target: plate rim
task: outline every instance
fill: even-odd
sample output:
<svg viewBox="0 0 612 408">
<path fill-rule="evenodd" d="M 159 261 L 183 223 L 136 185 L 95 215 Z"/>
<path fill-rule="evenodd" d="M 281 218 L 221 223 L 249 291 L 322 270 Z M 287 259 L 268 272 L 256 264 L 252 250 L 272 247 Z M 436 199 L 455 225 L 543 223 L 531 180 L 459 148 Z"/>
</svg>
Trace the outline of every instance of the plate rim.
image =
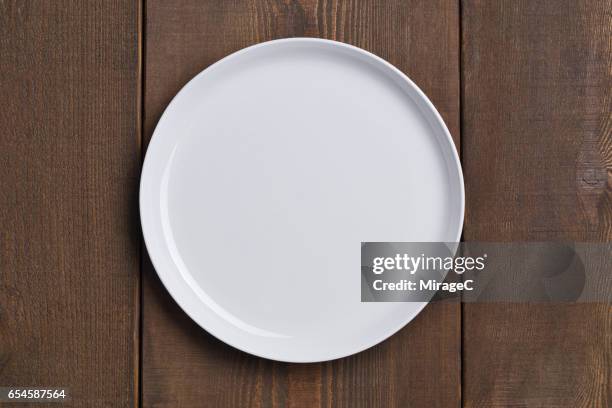
<svg viewBox="0 0 612 408">
<path fill-rule="evenodd" d="M 389 62 L 378 56 L 361 48 L 343 42 L 313 37 L 294 37 L 267 41 L 248 46 L 232 53 L 220 59 L 202 70 L 181 87 L 180 91 L 174 96 L 161 115 L 149 140 L 141 168 L 141 174 L 139 186 L 139 215 L 143 239 L 146 250 L 154 270 L 168 293 L 185 314 L 201 328 L 220 341 L 243 352 L 259 357 L 275 361 L 294 363 L 309 363 L 331 361 L 359 353 L 383 342 L 406 326 L 419 315 L 430 302 L 414 302 L 421 304 L 396 325 L 389 328 L 367 345 L 354 350 L 343 353 L 337 353 L 324 358 L 285 358 L 281 356 L 255 351 L 235 342 L 207 327 L 202 320 L 194 315 L 179 297 L 171 291 L 165 275 L 158 266 L 160 254 L 156 253 L 151 244 L 152 234 L 145 225 L 147 221 L 143 215 L 143 207 L 151 204 L 145 203 L 144 188 L 147 178 L 147 169 L 152 166 L 152 160 L 151 147 L 154 143 L 161 124 L 166 118 L 176 102 L 191 84 L 206 74 L 216 66 L 256 49 L 290 43 L 303 43 L 320 44 L 355 52 L 390 71 L 407 86 L 416 98 L 412 98 L 417 105 L 425 108 L 442 131 L 444 138 L 440 142 L 448 144 L 450 154 L 443 154 L 445 162 L 452 167 L 458 177 L 458 201 L 460 218 L 457 223 L 458 227 L 455 236 L 455 242 L 459 242 L 462 234 L 465 214 L 465 186 L 462 167 L 455 143 L 441 115 L 427 96 L 407 75 Z M 185 282 L 192 292 L 195 291 Z"/>
</svg>

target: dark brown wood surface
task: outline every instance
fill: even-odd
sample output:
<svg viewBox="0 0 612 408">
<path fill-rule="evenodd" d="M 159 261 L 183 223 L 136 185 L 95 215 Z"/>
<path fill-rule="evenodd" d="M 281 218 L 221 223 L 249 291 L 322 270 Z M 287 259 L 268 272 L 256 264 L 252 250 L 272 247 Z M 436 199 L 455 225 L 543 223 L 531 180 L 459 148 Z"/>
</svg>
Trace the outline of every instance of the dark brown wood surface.
<svg viewBox="0 0 612 408">
<path fill-rule="evenodd" d="M 172 300 L 148 264 L 143 279 L 143 406 L 168 407 L 309 407 L 452 407 L 460 404 L 460 307 L 456 304 L 432 304 L 403 330 L 382 344 L 358 355 L 330 363 L 301 365 L 276 363 L 247 355 L 221 343 L 207 334 L 189 319 Z M 246 46 L 272 39 L 295 36 L 313 36 L 339 40 L 362 47 L 386 59 L 409 75 L 428 95 L 440 111 L 457 142 L 459 137 L 459 6 L 456 0 L 382 1 L 201 1 L 197 0 L 173 1 L 148 0 L 146 4 L 145 53 L 145 138 L 149 138 L 158 119 L 170 100 L 189 79 L 215 61 Z"/>
<path fill-rule="evenodd" d="M 134 2 L 0 1 L 0 147 L 0 386 L 69 387 L 70 406 L 130 406 L 135 404 L 138 369 L 138 286 L 140 247 L 137 204 L 140 150 L 138 128 L 138 4 Z"/>
<path fill-rule="evenodd" d="M 610 241 L 612 237 L 612 41 L 611 1 L 484 1 L 466 0 L 462 6 L 462 56 L 463 68 L 462 143 L 467 202 L 465 240 L 514 241 L 555 240 Z M 612 402 L 612 307 L 608 304 L 507 304 L 465 304 L 463 318 L 463 405 L 470 407 L 608 407 Z"/>
<path fill-rule="evenodd" d="M 141 155 L 161 114 L 177 91 L 198 72 L 231 52 L 262 41 L 293 36 L 312 36 L 344 41 L 376 53 L 407 73 L 425 92 L 440 111 L 462 151 L 466 188 L 465 240 L 489 241 L 612 241 L 612 0 L 542 0 L 538 1 L 440 0 L 312 0 L 290 1 L 254 0 L 90 1 L 0 1 L 0 233 L 0 386 L 68 387 L 72 406 L 229 407 L 604 407 L 612 405 L 612 307 L 608 304 L 431 304 L 404 329 L 380 345 L 355 356 L 324 364 L 283 364 L 252 357 L 223 344 L 198 327 L 173 303 L 141 249 L 137 195 Z"/>
</svg>

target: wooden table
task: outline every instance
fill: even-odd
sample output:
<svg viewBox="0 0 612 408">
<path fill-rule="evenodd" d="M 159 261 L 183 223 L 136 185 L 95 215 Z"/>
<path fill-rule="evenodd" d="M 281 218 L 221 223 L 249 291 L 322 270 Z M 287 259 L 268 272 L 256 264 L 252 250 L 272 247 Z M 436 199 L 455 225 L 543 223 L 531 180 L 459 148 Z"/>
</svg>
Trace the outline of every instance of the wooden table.
<svg viewBox="0 0 612 408">
<path fill-rule="evenodd" d="M 612 0 L 497 0 L 345 1 L 334 0 L 106 1 L 0 1 L 0 147 L 0 386 L 69 386 L 72 406 L 233 407 L 603 407 L 612 405 L 612 307 L 608 304 L 431 304 L 410 324 L 387 341 L 358 355 L 328 363 L 303 365 L 277 363 L 249 356 L 217 341 L 194 324 L 171 299 L 156 276 L 143 249 L 139 225 L 137 195 L 142 158 L 156 122 L 173 96 L 192 76 L 229 53 L 258 42 L 291 36 L 311 36 L 345 41 L 380 55 L 406 73 L 424 90 L 442 114 L 461 151 L 466 185 L 465 240 L 556 240 L 611 241 L 612 228 Z"/>
</svg>

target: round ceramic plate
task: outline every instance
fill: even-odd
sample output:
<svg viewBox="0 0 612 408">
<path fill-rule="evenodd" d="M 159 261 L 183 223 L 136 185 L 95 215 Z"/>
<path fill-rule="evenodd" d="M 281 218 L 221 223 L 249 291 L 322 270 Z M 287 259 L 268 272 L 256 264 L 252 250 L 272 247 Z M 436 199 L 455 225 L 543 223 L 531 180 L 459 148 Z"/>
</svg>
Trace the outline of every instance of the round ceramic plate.
<svg viewBox="0 0 612 408">
<path fill-rule="evenodd" d="M 161 117 L 147 151 L 141 180 L 140 209 L 145 243 L 156 270 L 170 294 L 192 319 L 217 338 L 243 351 L 270 359 L 293 362 L 310 362 L 328 360 L 353 354 L 379 343 L 403 327 L 421 311 L 426 302 L 364 303 L 360 302 L 360 246 L 364 241 L 458 241 L 462 228 L 464 204 L 463 182 L 459 160 L 447 128 L 429 100 L 405 75 L 385 61 L 361 49 L 341 43 L 317 39 L 286 39 L 259 44 L 228 56 L 200 73 L 179 92 Z"/>
</svg>

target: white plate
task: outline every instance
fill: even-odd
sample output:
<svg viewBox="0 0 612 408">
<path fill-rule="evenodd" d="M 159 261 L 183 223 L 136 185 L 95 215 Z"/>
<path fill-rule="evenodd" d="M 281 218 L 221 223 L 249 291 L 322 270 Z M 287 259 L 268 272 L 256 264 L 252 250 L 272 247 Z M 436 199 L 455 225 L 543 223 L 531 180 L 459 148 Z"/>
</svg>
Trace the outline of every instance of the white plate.
<svg viewBox="0 0 612 408">
<path fill-rule="evenodd" d="M 163 284 L 186 313 L 210 334 L 239 349 L 269 359 L 293 362 L 310 362 L 334 359 L 356 353 L 383 341 L 413 319 L 427 303 L 360 303 L 360 242 L 365 241 L 458 241 L 462 228 L 464 205 L 463 181 L 459 160 L 447 128 L 429 100 L 404 74 L 382 59 L 356 47 L 332 41 L 300 38 L 266 42 L 234 53 L 201 72 L 179 92 L 160 119 L 147 152 L 141 180 L 140 211 L 146 247 Z"/>
</svg>

